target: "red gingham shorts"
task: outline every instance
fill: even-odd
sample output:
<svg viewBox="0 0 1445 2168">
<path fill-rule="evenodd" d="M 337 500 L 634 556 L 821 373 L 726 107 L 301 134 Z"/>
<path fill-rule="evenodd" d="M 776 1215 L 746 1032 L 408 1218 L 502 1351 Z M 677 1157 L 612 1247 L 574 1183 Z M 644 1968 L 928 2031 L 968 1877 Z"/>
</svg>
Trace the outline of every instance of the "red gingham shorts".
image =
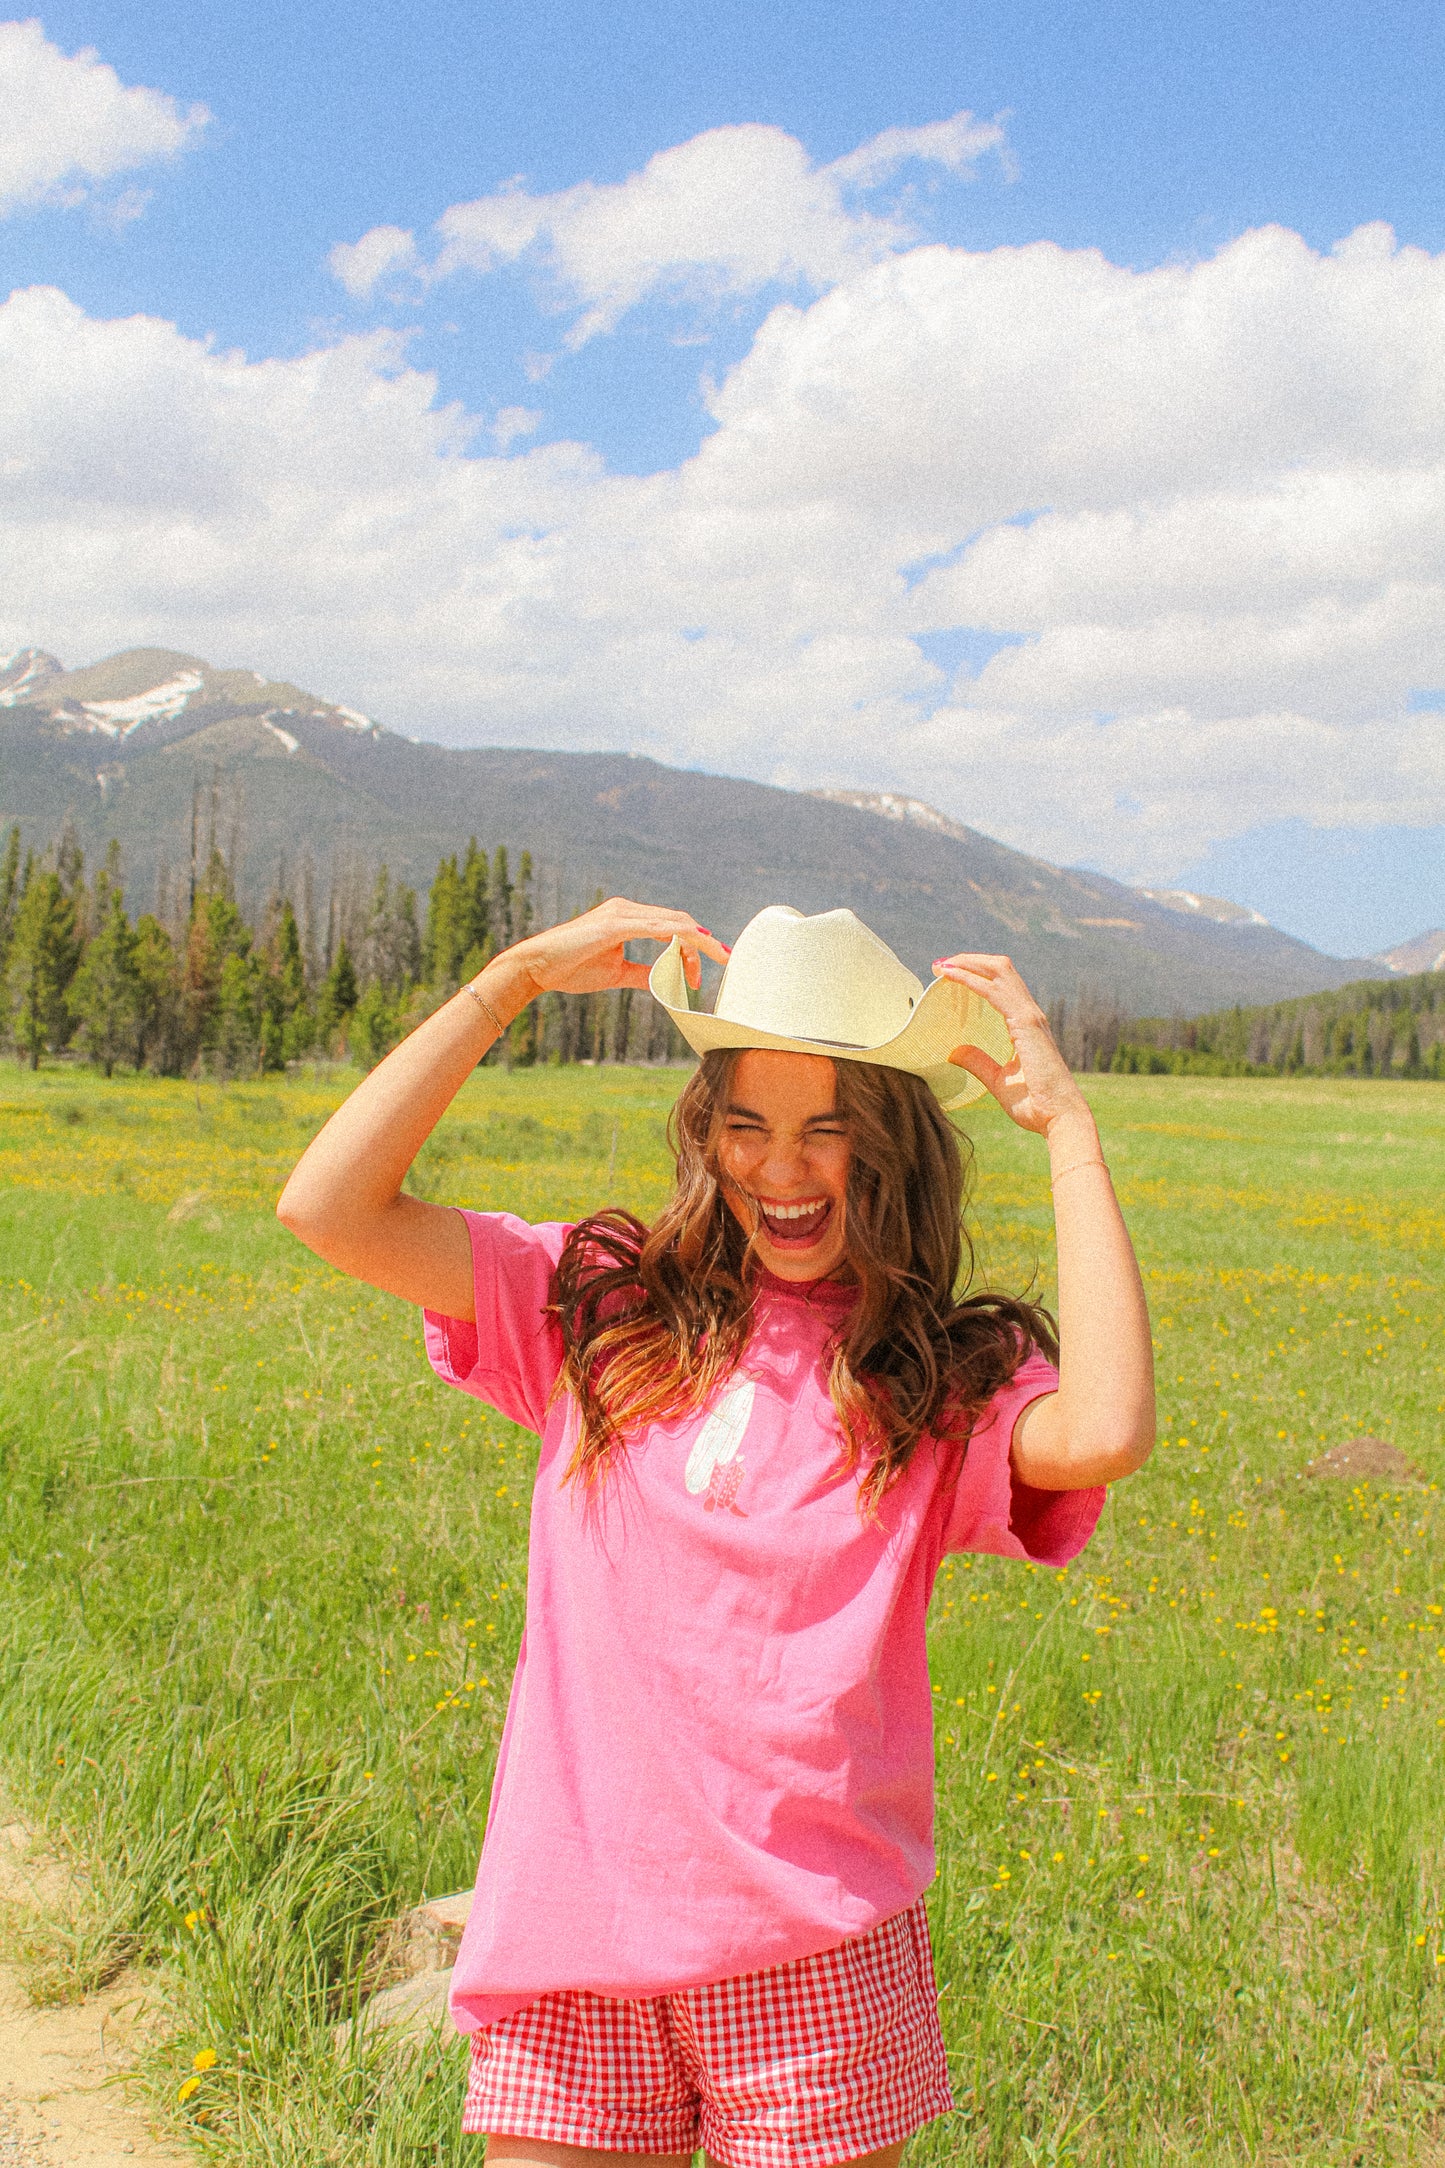
<svg viewBox="0 0 1445 2168">
<path fill-rule="evenodd" d="M 832 2168 L 902 2139 L 954 2106 L 940 2030 L 925 1907 L 921 1900 L 875 1929 L 820 1954 L 712 1984 L 645 1999 L 614 1999 L 583 1990 L 556 1991 L 473 2036 L 471 2075 L 461 2124 L 464 2132 L 509 2134 L 610 2151 L 690 2156 L 699 2145 L 726 2168 Z"/>
</svg>

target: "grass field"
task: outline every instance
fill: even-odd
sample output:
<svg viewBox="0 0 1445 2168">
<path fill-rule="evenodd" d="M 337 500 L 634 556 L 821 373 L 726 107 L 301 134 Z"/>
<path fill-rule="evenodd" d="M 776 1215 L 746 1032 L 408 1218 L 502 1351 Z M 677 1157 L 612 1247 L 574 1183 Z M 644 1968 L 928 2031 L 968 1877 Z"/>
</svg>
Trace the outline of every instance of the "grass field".
<svg viewBox="0 0 1445 2168">
<path fill-rule="evenodd" d="M 1162 1444 L 1149 1468 L 1113 1495 L 1096 1541 L 1067 1575 L 962 1559 L 945 1569 L 932 1615 L 942 1865 L 932 1904 L 945 2021 L 963 2113 L 916 2142 L 913 2163 L 1238 2163 L 1439 2160 L 1445 2136 L 1445 1628 L 1439 1483 L 1445 1479 L 1445 1088 L 1419 1085 L 1102 1078 L 1088 1083 L 1145 1268 L 1159 1350 Z M 270 1217 L 280 1179 L 347 1079 L 220 1087 L 0 1071 L 0 1449 L 4 1494 L 0 1771 L 30 1813 L 65 1835 L 90 1870 L 90 1899 L 35 1940 L 36 1993 L 76 1993 L 128 1960 L 156 1967 L 174 2008 L 174 2036 L 147 2068 L 158 2109 L 226 2159 L 296 2168 L 462 2162 L 482 2149 L 454 2135 L 464 2058 L 452 2045 L 400 2066 L 385 2048 L 338 2058 L 330 2028 L 353 2004 L 378 1924 L 420 1895 L 470 1883 L 522 1613 L 531 1439 L 430 1379 L 416 1315 L 323 1270 Z M 679 1073 L 603 1070 L 478 1075 L 424 1156 L 414 1180 L 427 1195 L 561 1218 L 614 1198 L 649 1212 L 666 1188 L 661 1122 Z M 987 1112 L 976 1119 L 980 1266 L 997 1285 L 1049 1284 L 1050 1239 L 1041 1147 Z M 1393 1486 L 1306 1477 L 1310 1457 L 1363 1431 L 1399 1444 L 1422 1474 Z"/>
</svg>

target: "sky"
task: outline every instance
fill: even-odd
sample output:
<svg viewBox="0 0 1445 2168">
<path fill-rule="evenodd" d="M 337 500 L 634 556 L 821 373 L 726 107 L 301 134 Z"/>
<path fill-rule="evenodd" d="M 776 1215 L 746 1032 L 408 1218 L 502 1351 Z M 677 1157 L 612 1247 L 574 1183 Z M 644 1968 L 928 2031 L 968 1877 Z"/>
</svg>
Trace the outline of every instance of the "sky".
<svg viewBox="0 0 1445 2168">
<path fill-rule="evenodd" d="M 562 0 L 497 5 L 71 0 L 0 31 L 0 650 L 40 644 L 72 666 L 141 643 L 257 668 L 442 742 L 615 748 L 782 784 L 901 790 L 1053 861 L 1228 895 L 1336 954 L 1364 955 L 1445 921 L 1445 22 L 1438 5 L 982 5 L 963 0 L 584 7 Z"/>
</svg>

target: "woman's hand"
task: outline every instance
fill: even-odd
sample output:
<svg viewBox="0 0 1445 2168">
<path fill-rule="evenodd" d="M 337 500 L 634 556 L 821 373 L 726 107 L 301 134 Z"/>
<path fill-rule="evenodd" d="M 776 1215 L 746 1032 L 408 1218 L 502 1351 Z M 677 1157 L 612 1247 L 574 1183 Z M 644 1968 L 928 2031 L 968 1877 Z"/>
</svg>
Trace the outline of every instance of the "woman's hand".
<svg viewBox="0 0 1445 2168">
<path fill-rule="evenodd" d="M 494 961 L 521 975 L 523 992 L 528 981 L 534 994 L 549 991 L 584 993 L 622 987 L 646 988 L 649 966 L 627 960 L 626 943 L 639 939 L 666 944 L 678 937 L 688 983 L 695 988 L 700 984 L 700 954 L 725 966 L 730 951 L 688 914 L 613 898 L 576 918 L 527 937 Z"/>
<path fill-rule="evenodd" d="M 312 1142 L 290 1177 L 277 1208 L 282 1221 L 328 1263 L 385 1290 L 454 1318 L 471 1319 L 475 1303 L 469 1234 L 459 1213 L 401 1192 L 406 1171 L 443 1112 L 495 1038 L 542 991 L 586 992 L 647 985 L 647 968 L 625 959 L 628 940 L 681 941 L 689 980 L 698 984 L 700 954 L 725 964 L 727 949 L 687 914 L 614 899 L 563 925 L 543 930 L 493 958 L 473 982 L 426 1019 L 365 1078 Z"/>
<path fill-rule="evenodd" d="M 1093 1129 L 1093 1118 L 1079 1087 L 1054 1041 L 1046 1016 L 1008 957 L 965 952 L 934 963 L 935 975 L 955 980 L 986 1000 L 1004 1018 L 1015 1046 L 1015 1059 L 1003 1066 L 978 1047 L 961 1046 L 948 1058 L 977 1077 L 1018 1126 L 1049 1137 L 1058 1124 L 1081 1120 Z"/>
<path fill-rule="evenodd" d="M 1007 957 L 965 953 L 935 963 L 934 970 L 980 995 L 1003 1016 L 1015 1044 L 1015 1058 L 1003 1066 L 976 1047 L 958 1047 L 949 1059 L 980 1079 L 1017 1125 L 1045 1136 L 1049 1146 L 1054 1190 L 1060 1355 L 1059 1390 L 1030 1404 L 1015 1423 L 1010 1462 L 1017 1478 L 1038 1489 L 1078 1489 L 1114 1481 L 1143 1465 L 1153 1447 L 1155 1428 L 1152 1347 L 1147 1309 L 1139 1271 L 1102 1154 L 1093 1114 L 1054 1041 L 1043 1012 Z"/>
</svg>

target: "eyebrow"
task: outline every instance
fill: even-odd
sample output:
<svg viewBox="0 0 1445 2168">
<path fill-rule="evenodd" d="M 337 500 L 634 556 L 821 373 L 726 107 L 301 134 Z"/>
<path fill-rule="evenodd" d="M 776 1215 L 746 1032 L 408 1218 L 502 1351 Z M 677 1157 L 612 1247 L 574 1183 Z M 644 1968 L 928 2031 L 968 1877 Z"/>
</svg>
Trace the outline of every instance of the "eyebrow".
<svg viewBox="0 0 1445 2168">
<path fill-rule="evenodd" d="M 766 1126 L 766 1118 L 759 1111 L 734 1103 L 729 1103 L 724 1110 L 725 1116 L 742 1118 L 754 1121 Z M 835 1109 L 808 1116 L 802 1125 L 805 1129 L 824 1122 L 841 1122 L 845 1117 Z"/>
</svg>

